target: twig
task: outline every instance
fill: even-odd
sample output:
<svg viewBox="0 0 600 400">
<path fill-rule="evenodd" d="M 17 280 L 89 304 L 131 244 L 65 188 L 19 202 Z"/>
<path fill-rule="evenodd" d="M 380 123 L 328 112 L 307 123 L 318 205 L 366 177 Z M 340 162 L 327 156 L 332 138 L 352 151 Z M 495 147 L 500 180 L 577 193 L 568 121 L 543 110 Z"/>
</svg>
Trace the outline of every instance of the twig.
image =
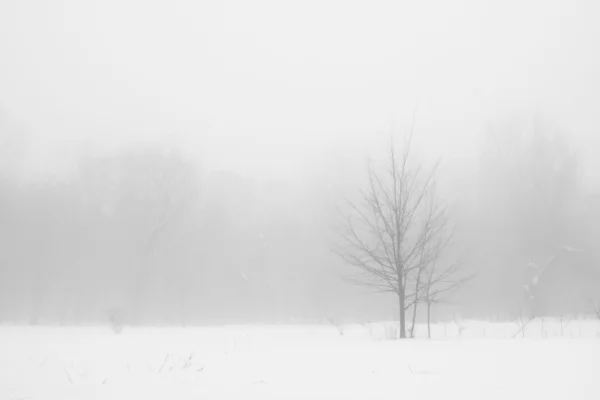
<svg viewBox="0 0 600 400">
<path fill-rule="evenodd" d="M 187 359 L 183 367 L 183 369 L 186 369 L 191 366 L 191 362 L 194 354 L 192 352 L 189 357 Z"/>
<path fill-rule="evenodd" d="M 569 318 L 564 324 L 565 318 L 562 314 L 559 319 L 560 323 L 561 331 L 561 337 L 564 336 L 564 329 L 568 327 L 571 322 L 571 321 Z"/>
<path fill-rule="evenodd" d="M 441 373 L 437 371 L 424 370 L 420 371 L 413 370 L 410 364 L 407 364 L 410 372 L 413 374 L 437 374 Z"/>
<path fill-rule="evenodd" d="M 524 331 L 525 329 L 531 321 L 532 322 L 535 318 L 536 317 L 531 317 L 527 322 L 523 322 L 522 318 L 520 321 L 521 328 L 512 336 L 513 340 L 519 334 L 523 332 L 523 338 L 524 336 Z"/>
<path fill-rule="evenodd" d="M 596 315 L 599 320 L 600 320 L 600 306 L 599 304 L 598 307 L 592 299 L 588 299 L 588 300 L 590 304 L 592 309 Z"/>
<path fill-rule="evenodd" d="M 66 374 L 68 379 L 71 384 L 73 384 L 73 382 L 69 373 L 65 367 L 63 367 L 63 369 L 65 373 Z"/>
<path fill-rule="evenodd" d="M 170 354 L 167 354 L 165 357 L 165 358 L 160 368 L 159 367 L 158 373 L 160 373 L 163 369 L 166 363 L 170 356 Z"/>
</svg>

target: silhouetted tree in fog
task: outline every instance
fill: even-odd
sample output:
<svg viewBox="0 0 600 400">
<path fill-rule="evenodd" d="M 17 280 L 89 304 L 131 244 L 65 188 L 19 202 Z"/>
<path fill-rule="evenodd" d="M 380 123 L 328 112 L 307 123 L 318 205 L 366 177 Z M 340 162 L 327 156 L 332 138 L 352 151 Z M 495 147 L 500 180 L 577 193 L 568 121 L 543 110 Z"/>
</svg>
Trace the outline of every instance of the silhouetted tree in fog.
<svg viewBox="0 0 600 400">
<path fill-rule="evenodd" d="M 141 169 L 137 171 L 141 174 L 136 177 L 139 191 L 138 204 L 131 204 L 138 207 L 145 207 L 147 214 L 145 214 L 146 220 L 142 220 L 138 248 L 137 264 L 133 296 L 132 313 L 131 317 L 135 319 L 139 317 L 142 295 L 148 276 L 152 261 L 157 251 L 161 248 L 172 248 L 175 244 L 166 240 L 165 236 L 169 226 L 179 222 L 183 212 L 193 198 L 193 193 L 196 176 L 192 167 L 184 161 L 179 153 L 159 154 L 147 153 L 139 160 Z"/>
<path fill-rule="evenodd" d="M 339 235 L 341 240 L 334 250 L 346 264 L 356 269 L 345 277 L 350 282 L 382 292 L 394 293 L 398 299 L 399 313 L 400 338 L 406 338 L 406 311 L 421 300 L 422 290 L 428 281 L 432 283 L 437 280 L 428 268 L 440 256 L 435 245 L 446 226 L 445 209 L 437 207 L 434 187 L 437 165 L 427 171 L 420 165 L 413 166 L 411 154 L 412 133 L 406 138 L 402 151 L 398 152 L 392 140 L 389 145 L 387 158 L 383 168 L 378 169 L 370 162 L 368 166 L 366 186 L 360 191 L 360 200 L 356 202 L 348 200 L 345 211 L 340 210 L 341 224 Z"/>
<path fill-rule="evenodd" d="M 193 235 L 186 227 L 186 221 L 193 215 L 199 180 L 194 167 L 176 152 L 164 152 L 157 149 L 143 148 L 137 151 L 125 152 L 115 156 L 84 160 L 82 164 L 80 181 L 81 201 L 85 207 L 87 217 L 81 221 L 87 223 L 89 233 L 95 242 L 96 254 L 91 260 L 98 270 L 103 271 L 100 281 L 109 280 L 112 284 L 112 302 L 107 307 L 123 314 L 122 318 L 140 321 L 142 308 L 147 309 L 151 303 L 144 295 L 148 292 L 150 283 L 160 281 L 163 288 L 174 282 L 181 282 L 181 287 L 173 288 L 170 301 L 163 301 L 163 308 L 172 307 L 174 303 L 182 303 L 181 297 L 186 296 L 183 283 L 188 281 L 182 272 L 186 270 L 191 259 L 187 253 Z M 154 318 L 158 318 L 160 304 L 153 304 Z M 154 291 L 152 300 L 160 301 L 161 293 Z M 194 243 L 197 248 L 202 243 Z"/>
</svg>

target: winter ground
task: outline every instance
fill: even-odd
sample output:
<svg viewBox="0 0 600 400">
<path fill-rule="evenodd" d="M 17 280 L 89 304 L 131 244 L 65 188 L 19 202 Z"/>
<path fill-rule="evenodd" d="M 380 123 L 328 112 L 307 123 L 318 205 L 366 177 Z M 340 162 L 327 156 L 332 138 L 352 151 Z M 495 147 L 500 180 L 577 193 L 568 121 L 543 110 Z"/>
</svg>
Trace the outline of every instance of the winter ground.
<svg viewBox="0 0 600 400">
<path fill-rule="evenodd" d="M 119 336 L 107 328 L 40 328 L 0 327 L 0 399 L 14 400 L 159 399 L 399 399 L 600 399 L 600 321 L 572 321 L 568 324 L 557 321 L 533 321 L 525 330 L 525 337 L 513 337 L 520 327 L 514 323 L 463 322 L 460 329 L 455 323 L 435 325 L 433 340 L 419 339 L 404 341 L 385 340 L 394 333 L 385 323 L 350 326 L 278 326 L 175 329 L 125 329 Z M 418 335 L 426 335 L 425 327 L 418 326 Z"/>
</svg>

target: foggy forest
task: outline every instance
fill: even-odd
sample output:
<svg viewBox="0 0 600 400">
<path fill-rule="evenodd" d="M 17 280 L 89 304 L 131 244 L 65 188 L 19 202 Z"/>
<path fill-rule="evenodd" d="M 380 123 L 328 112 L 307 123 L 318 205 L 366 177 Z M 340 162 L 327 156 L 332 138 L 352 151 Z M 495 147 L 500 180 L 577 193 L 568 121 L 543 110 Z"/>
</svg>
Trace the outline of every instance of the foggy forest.
<svg viewBox="0 0 600 400">
<path fill-rule="evenodd" d="M 80 156 L 65 175 L 30 178 L 20 170 L 28 150 L 26 138 L 4 118 L 3 159 L 2 286 L 0 308 L 3 321 L 38 324 L 104 324 L 115 318 L 131 324 L 190 325 L 245 322 L 318 322 L 330 317 L 354 322 L 396 317 L 395 302 L 343 280 L 349 266 L 332 251 L 339 243 L 336 214 L 350 195 L 356 197 L 365 182 L 367 159 L 358 159 L 355 165 L 331 165 L 337 176 L 327 179 L 330 173 L 300 182 L 282 178 L 260 179 L 226 170 L 208 170 L 180 150 L 149 144 L 134 144 L 109 154 Z M 437 311 L 440 318 L 457 312 L 464 316 L 510 318 L 529 304 L 524 288 L 539 271 L 535 266 L 549 267 L 540 282 L 535 305 L 546 316 L 593 314 L 600 271 L 596 241 L 600 211 L 597 193 L 581 181 L 581 162 L 576 152 L 553 126 L 527 120 L 490 132 L 483 141 L 477 169 L 458 173 L 441 159 L 438 169 L 438 196 L 449 205 L 446 212 L 455 232 L 449 253 L 460 256 L 463 270 L 473 276 Z M 382 134 L 380 158 L 384 158 L 389 136 Z"/>
</svg>

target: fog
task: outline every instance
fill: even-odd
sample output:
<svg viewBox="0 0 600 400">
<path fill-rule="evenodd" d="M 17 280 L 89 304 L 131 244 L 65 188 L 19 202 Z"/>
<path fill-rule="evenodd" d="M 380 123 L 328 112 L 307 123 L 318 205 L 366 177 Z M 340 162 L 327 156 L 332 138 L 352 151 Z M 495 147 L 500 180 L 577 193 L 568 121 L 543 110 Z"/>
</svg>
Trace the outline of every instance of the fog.
<svg viewBox="0 0 600 400">
<path fill-rule="evenodd" d="M 0 4 L 0 123 L 2 166 L 1 320 L 76 324 L 105 322 L 112 314 L 132 323 L 173 324 L 333 318 L 356 320 L 396 317 L 396 302 L 348 284 L 338 275 L 349 268 L 333 253 L 335 208 L 364 187 L 367 158 L 384 162 L 390 137 L 400 146 L 406 134 L 414 130 L 413 153 L 427 167 L 439 160 L 440 194 L 458 228 L 456 251 L 467 254 L 467 269 L 477 275 L 439 315 L 457 313 L 493 316 L 513 312 L 529 263 L 543 263 L 565 247 L 578 250 L 563 260 L 550 288 L 544 313 L 588 313 L 587 300 L 570 295 L 599 276 L 597 242 L 600 131 L 600 5 L 594 1 L 375 1 L 371 2 L 307 1 L 296 3 L 269 1 L 31 1 L 3 0 Z"/>
</svg>

